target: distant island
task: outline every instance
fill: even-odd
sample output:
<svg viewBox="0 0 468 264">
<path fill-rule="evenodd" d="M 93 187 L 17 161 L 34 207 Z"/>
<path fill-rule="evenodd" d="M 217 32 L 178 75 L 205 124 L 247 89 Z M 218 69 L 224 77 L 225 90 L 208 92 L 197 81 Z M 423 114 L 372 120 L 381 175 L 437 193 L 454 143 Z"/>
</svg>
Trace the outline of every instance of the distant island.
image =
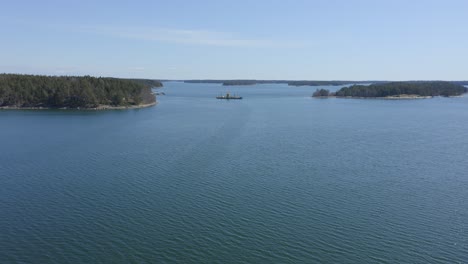
<svg viewBox="0 0 468 264">
<path fill-rule="evenodd" d="M 315 80 L 263 80 L 247 79 L 225 80 L 198 79 L 200 80 L 183 80 L 183 82 L 188 83 L 197 83 L 218 84 L 222 84 L 223 86 L 244 85 L 269 84 L 286 84 L 290 86 L 343 86 L 352 84 L 356 85 L 373 84 L 371 85 L 381 84 L 396 83 L 391 81 L 367 80 L 356 81 L 338 80 L 325 81 Z M 461 85 L 468 85 L 468 81 L 448 81 L 451 83 Z M 410 81 L 402 83 L 422 83 L 426 82 L 430 83 L 436 81 Z"/>
<path fill-rule="evenodd" d="M 223 85 L 223 86 L 244 85 L 269 84 L 286 84 L 290 86 L 334 86 L 350 84 L 355 84 L 378 83 L 382 83 L 386 81 L 303 81 L 281 80 L 254 80 L 240 79 L 238 80 L 185 80 L 184 83 L 209 83 L 213 84 L 213 83 L 217 84 L 218 83 Z"/>
<path fill-rule="evenodd" d="M 246 80 L 241 79 L 237 80 L 217 80 L 202 79 L 198 80 L 184 80 L 184 83 L 196 83 L 217 84 L 221 84 L 225 86 L 238 85 L 252 85 L 270 83 L 270 84 L 277 83 L 286 83 L 286 81 L 281 81 L 261 80 L 250 80 L 244 79 Z"/>
<path fill-rule="evenodd" d="M 380 83 L 384 83 L 388 81 L 373 81 L 369 80 L 367 81 L 288 81 L 288 85 L 291 86 L 337 86 L 353 84 L 367 84 L 374 83 L 372 84 Z"/>
<path fill-rule="evenodd" d="M 255 80 L 232 80 L 230 81 L 225 81 L 221 84 L 224 86 L 244 85 L 254 85 L 263 83 Z"/>
<path fill-rule="evenodd" d="M 161 87 L 162 83 L 156 80 L 136 79 L 128 79 L 108 78 L 84 76 L 80 77 L 74 76 L 47 76 L 31 75 L 9 74 L 0 74 L 0 109 L 41 109 L 46 108 L 69 109 L 114 109 L 137 108 L 156 105 L 156 98 L 150 89 L 153 87 Z"/>
<path fill-rule="evenodd" d="M 326 89 L 318 89 L 313 93 L 312 97 L 331 97 L 358 98 L 378 98 L 399 99 L 430 98 L 434 96 L 441 96 L 446 97 L 455 96 L 459 96 L 467 92 L 467 88 L 462 85 L 453 82 L 437 81 L 411 81 L 407 82 L 392 82 L 367 85 L 353 85 L 348 87 L 344 87 L 334 93 Z"/>
</svg>

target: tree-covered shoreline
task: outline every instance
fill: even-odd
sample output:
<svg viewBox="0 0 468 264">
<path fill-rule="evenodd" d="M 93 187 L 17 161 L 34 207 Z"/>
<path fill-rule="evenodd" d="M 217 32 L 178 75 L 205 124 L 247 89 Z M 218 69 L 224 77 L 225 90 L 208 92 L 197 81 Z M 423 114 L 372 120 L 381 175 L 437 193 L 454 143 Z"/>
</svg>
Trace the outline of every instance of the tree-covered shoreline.
<svg viewBox="0 0 468 264">
<path fill-rule="evenodd" d="M 9 74 L 0 74 L 0 107 L 6 108 L 97 108 L 102 106 L 111 107 L 129 107 L 154 104 L 156 101 L 155 95 L 151 92 L 151 87 L 159 87 L 163 85 L 160 82 L 151 80 L 137 79 L 126 79 L 108 78 L 84 76 L 53 76 L 31 75 Z"/>
<path fill-rule="evenodd" d="M 325 89 L 320 89 L 313 93 L 312 97 L 325 97 L 330 96 L 360 98 L 375 98 L 398 97 L 406 98 L 413 97 L 417 98 L 418 97 L 423 98 L 437 96 L 449 97 L 452 96 L 459 96 L 467 92 L 468 89 L 462 85 L 451 82 L 441 81 L 409 81 L 407 82 L 394 82 L 382 83 L 367 85 L 354 85 L 342 88 L 335 92 L 331 92 Z"/>
<path fill-rule="evenodd" d="M 363 85 L 353 85 L 349 87 L 345 87 L 339 90 L 335 94 L 336 96 L 351 97 L 383 97 L 403 95 L 415 95 L 424 97 L 427 96 L 459 96 L 466 92 L 467 88 L 461 85 L 449 82 L 441 81 L 416 81 L 412 82 L 394 82 L 378 84 L 372 84 L 367 86 Z"/>
</svg>

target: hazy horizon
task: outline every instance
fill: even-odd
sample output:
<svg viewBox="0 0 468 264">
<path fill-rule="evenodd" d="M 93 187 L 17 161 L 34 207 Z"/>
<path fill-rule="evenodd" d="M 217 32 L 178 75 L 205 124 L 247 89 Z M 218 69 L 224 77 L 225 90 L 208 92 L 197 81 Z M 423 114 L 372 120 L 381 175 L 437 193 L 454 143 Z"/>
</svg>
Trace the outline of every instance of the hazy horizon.
<svg viewBox="0 0 468 264">
<path fill-rule="evenodd" d="M 447 81 L 451 82 L 456 81 L 468 81 L 468 79 L 447 80 L 437 79 L 418 79 L 396 80 L 383 80 L 373 79 L 375 80 L 367 79 L 353 79 L 355 80 L 347 79 L 331 79 L 327 80 L 323 79 L 253 79 L 247 78 L 225 79 L 215 79 L 203 78 L 181 79 L 155 78 L 133 77 L 129 77 L 121 76 L 123 77 L 110 76 L 106 76 L 87 74 L 83 75 L 75 75 L 45 74 L 25 73 L 3 72 L 2 74 L 40 75 L 47 76 L 53 76 L 57 77 L 68 76 L 86 76 L 106 78 L 111 78 L 134 79 L 141 79 L 158 80 L 163 82 L 166 81 L 221 81 L 251 80 L 254 81 L 269 81 L 273 82 L 278 81 L 322 81 L 328 82 L 337 81 L 346 81 L 355 82 L 360 81 L 358 82 L 367 81 L 371 82 L 374 81 L 385 82 L 410 81 L 408 82 L 415 81 Z"/>
</svg>

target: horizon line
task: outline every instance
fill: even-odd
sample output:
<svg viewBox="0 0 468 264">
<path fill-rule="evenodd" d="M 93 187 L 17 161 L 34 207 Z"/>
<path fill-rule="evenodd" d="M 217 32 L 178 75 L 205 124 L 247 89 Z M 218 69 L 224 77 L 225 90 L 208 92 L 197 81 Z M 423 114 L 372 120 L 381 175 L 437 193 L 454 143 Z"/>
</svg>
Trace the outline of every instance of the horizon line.
<svg viewBox="0 0 468 264">
<path fill-rule="evenodd" d="M 129 79 L 142 79 L 160 81 L 211 81 L 215 82 L 234 81 L 256 81 L 279 82 L 298 82 L 302 81 L 307 82 L 313 81 L 324 82 L 334 82 L 332 81 L 341 82 L 400 82 L 423 81 L 437 81 L 460 82 L 468 82 L 468 78 L 466 79 L 455 79 L 449 80 L 445 79 L 408 79 L 404 80 L 366 79 L 358 79 L 354 80 L 344 79 L 282 79 L 263 79 L 241 78 L 235 78 L 231 79 L 227 78 L 223 79 L 199 78 L 179 78 L 175 79 L 159 78 L 133 77 L 122 77 L 95 75 L 90 74 L 74 75 L 46 74 L 17 73 L 12 73 L 4 72 L 0 74 L 1 75 L 29 75 L 38 76 L 61 77 L 81 77 L 88 76 L 98 78 L 106 78 Z"/>
</svg>

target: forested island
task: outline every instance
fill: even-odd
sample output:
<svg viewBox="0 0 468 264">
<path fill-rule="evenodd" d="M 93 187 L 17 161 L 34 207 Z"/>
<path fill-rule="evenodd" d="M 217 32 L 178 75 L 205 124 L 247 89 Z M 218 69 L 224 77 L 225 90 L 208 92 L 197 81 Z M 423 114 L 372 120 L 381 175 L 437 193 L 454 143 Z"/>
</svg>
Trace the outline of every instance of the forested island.
<svg viewBox="0 0 468 264">
<path fill-rule="evenodd" d="M 467 92 L 467 88 L 462 85 L 453 82 L 437 81 L 412 81 L 408 82 L 394 82 L 382 83 L 367 85 L 353 85 L 348 87 L 344 87 L 334 93 L 324 89 L 319 89 L 313 93 L 312 97 L 328 97 L 332 96 L 339 97 L 362 98 L 392 98 L 396 99 L 401 98 L 401 99 L 408 98 L 429 98 L 435 96 L 441 96 L 446 97 L 455 96 L 459 96 Z"/>
<path fill-rule="evenodd" d="M 225 81 L 221 84 L 224 86 L 244 85 L 253 85 L 265 83 L 264 81 L 250 80 L 231 80 L 229 81 Z"/>
<path fill-rule="evenodd" d="M 138 79 L 128 79 L 108 78 L 84 76 L 80 77 L 74 76 L 47 76 L 31 75 L 9 74 L 0 74 L 0 108 L 7 109 L 26 108 L 33 109 L 50 108 L 73 109 L 105 109 L 136 108 L 154 105 L 157 99 L 150 89 L 153 87 L 161 87 L 162 83 L 154 80 Z"/>
<path fill-rule="evenodd" d="M 198 83 L 217 84 L 221 84 L 225 86 L 240 85 L 247 85 L 266 84 L 283 83 L 287 83 L 287 81 L 275 80 L 249 80 L 245 79 L 231 80 L 212 80 L 203 79 L 199 80 L 184 80 L 185 83 Z"/>
<path fill-rule="evenodd" d="M 242 85 L 270 84 L 286 84 L 290 86 L 333 86 L 344 85 L 353 83 L 354 84 L 379 83 L 384 81 L 302 81 L 280 80 L 254 80 L 240 79 L 238 80 L 185 80 L 184 83 L 219 83 L 225 86 Z"/>
<path fill-rule="evenodd" d="M 289 86 L 336 86 L 354 84 L 358 84 L 383 83 L 386 81 L 289 81 L 287 82 Z"/>
</svg>

